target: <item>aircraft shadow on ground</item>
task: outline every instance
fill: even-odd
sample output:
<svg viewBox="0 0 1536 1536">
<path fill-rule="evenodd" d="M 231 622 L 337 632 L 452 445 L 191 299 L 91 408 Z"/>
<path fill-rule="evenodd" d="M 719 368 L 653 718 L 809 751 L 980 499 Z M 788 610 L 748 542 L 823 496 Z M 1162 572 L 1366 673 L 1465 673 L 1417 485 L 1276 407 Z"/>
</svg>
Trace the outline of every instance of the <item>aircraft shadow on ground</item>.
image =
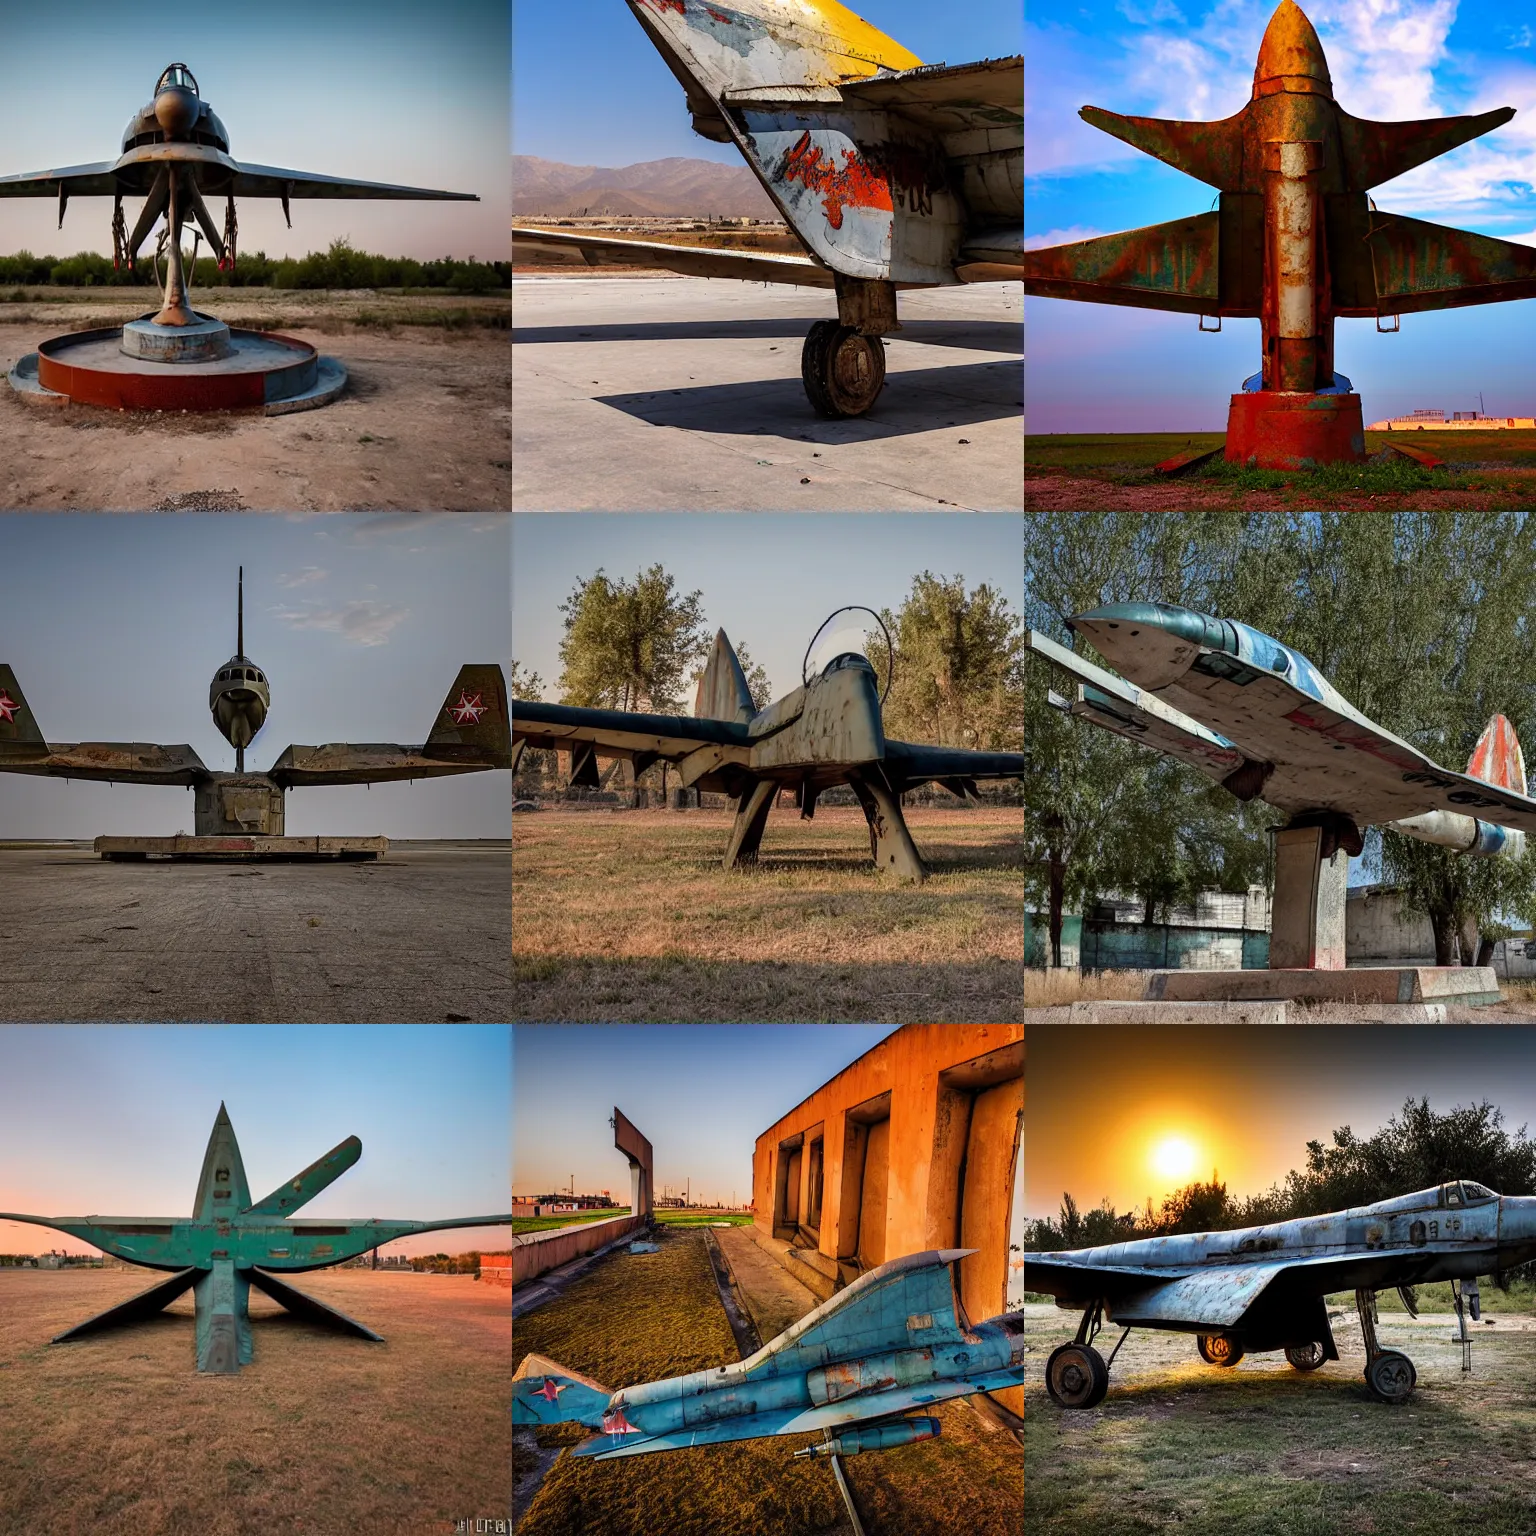
<svg viewBox="0 0 1536 1536">
<path fill-rule="evenodd" d="M 797 354 L 812 321 L 799 315 L 752 319 L 704 319 L 688 321 L 513 327 L 513 344 L 549 344 L 588 341 L 648 341 L 785 338 L 793 341 Z M 905 320 L 894 340 L 1023 356 L 1023 327 L 1015 320 Z"/>
<path fill-rule="evenodd" d="M 1019 415 L 1023 388 L 1019 365 L 1009 360 L 890 372 L 882 395 L 868 416 L 832 422 L 813 414 L 799 377 L 600 396 L 594 399 L 656 426 L 756 436 L 790 437 L 829 443 L 867 442 L 954 426 L 969 426 Z"/>
</svg>

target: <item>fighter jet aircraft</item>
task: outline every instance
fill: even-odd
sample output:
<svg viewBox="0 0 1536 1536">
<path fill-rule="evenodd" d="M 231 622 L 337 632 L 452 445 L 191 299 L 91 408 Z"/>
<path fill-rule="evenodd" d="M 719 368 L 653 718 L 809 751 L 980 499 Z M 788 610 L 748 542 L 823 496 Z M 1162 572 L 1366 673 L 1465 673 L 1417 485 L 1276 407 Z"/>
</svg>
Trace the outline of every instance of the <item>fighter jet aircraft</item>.
<svg viewBox="0 0 1536 1536">
<path fill-rule="evenodd" d="M 290 787 L 398 781 L 510 767 L 512 761 L 505 682 L 497 664 L 467 664 L 461 668 L 423 745 L 329 743 L 321 746 L 290 745 L 266 773 L 245 774 L 244 750 L 263 726 L 270 702 L 270 685 L 263 671 L 243 651 L 243 569 L 239 586 L 236 654 L 217 669 L 209 689 L 209 708 L 220 733 L 236 748 L 237 766 L 234 774 L 209 770 L 190 745 L 96 742 L 48 744 L 10 666 L 0 663 L 0 772 L 100 781 L 183 786 L 196 790 L 195 823 L 198 836 L 253 834 L 282 836 L 284 824 L 284 792 Z"/>
<path fill-rule="evenodd" d="M 613 1390 L 536 1354 L 525 1356 L 514 1377 L 512 1421 L 516 1426 L 576 1422 L 600 1432 L 578 1443 L 572 1455 L 600 1460 L 784 1434 L 825 1431 L 825 1440 L 794 1452 L 797 1457 L 838 1457 L 909 1444 L 939 1435 L 938 1419 L 905 1416 L 910 1410 L 978 1393 L 1023 1385 L 1023 1314 L 1005 1314 L 971 1326 L 956 1298 L 950 1266 L 974 1250 L 936 1250 L 900 1257 L 865 1273 L 746 1360 L 725 1367 Z"/>
<path fill-rule="evenodd" d="M 1451 1281 L 1462 1340 L 1466 1344 L 1464 1303 L 1475 1321 L 1480 1317 L 1479 1275 L 1497 1275 L 1536 1258 L 1536 1197 L 1500 1196 L 1477 1182 L 1453 1180 L 1432 1188 L 1336 1213 L 1236 1230 L 1143 1239 L 1090 1249 L 1025 1255 L 1025 1286 L 1056 1297 L 1058 1307 L 1084 1310 L 1076 1339 L 1053 1350 L 1045 1369 L 1049 1395 L 1063 1408 L 1091 1409 L 1107 1395 L 1109 1362 L 1092 1346 L 1103 1321 L 1125 1328 L 1148 1327 L 1196 1334 L 1200 1357 L 1218 1367 L 1233 1367 L 1245 1354 L 1281 1350 L 1295 1370 L 1312 1371 L 1339 1358 L 1323 1298 L 1353 1289 L 1367 1354 L 1364 1376 L 1370 1392 L 1382 1402 L 1402 1403 L 1414 1389 L 1417 1374 L 1407 1355 L 1380 1347 L 1375 1330 L 1375 1294 L 1396 1287 L 1410 1313 L 1417 1316 L 1415 1285 Z"/>
<path fill-rule="evenodd" d="M 55 1344 L 153 1316 L 190 1288 L 194 1293 L 197 1370 L 231 1375 L 253 1359 L 253 1343 L 247 1298 L 253 1284 L 292 1313 L 311 1322 L 376 1342 L 384 1340 L 366 1326 L 278 1279 L 275 1272 L 299 1272 L 337 1265 L 395 1239 L 429 1231 L 510 1224 L 511 1214 L 453 1218 L 437 1221 L 293 1222 L 292 1213 L 324 1190 L 360 1159 L 362 1147 L 356 1135 L 348 1138 L 264 1199 L 252 1203 L 236 1135 L 222 1102 L 209 1139 L 190 1220 L 168 1217 L 46 1217 L 0 1211 L 0 1220 L 30 1223 L 66 1233 L 130 1263 L 172 1273 L 168 1279 L 54 1337 Z"/>
<path fill-rule="evenodd" d="M 1491 717 L 1463 774 L 1442 768 L 1416 748 L 1374 723 L 1339 694 L 1301 653 L 1244 624 L 1173 605 L 1141 602 L 1102 607 L 1068 622 L 1124 675 L 1118 677 L 1034 631 L 1026 634 L 1026 646 L 1078 680 L 1075 699 L 1053 698 L 1068 713 L 1193 766 L 1246 802 L 1257 798 L 1292 815 L 1291 825 L 1322 827 L 1325 859 L 1341 848 L 1359 855 L 1366 825 L 1383 825 L 1420 840 L 1477 855 L 1523 857 L 1526 832 L 1536 830 L 1536 800 L 1528 796 L 1522 751 L 1513 726 L 1502 714 Z"/>
<path fill-rule="evenodd" d="M 802 380 L 814 409 L 832 418 L 862 415 L 874 405 L 886 377 L 883 335 L 899 330 L 896 290 L 1021 278 L 1023 270 L 1023 57 L 931 66 L 833 0 L 625 0 L 683 88 L 695 133 L 737 147 L 808 254 L 791 256 L 635 241 L 524 227 L 513 228 L 515 243 L 578 250 L 592 266 L 605 262 L 666 268 L 688 274 L 835 288 L 839 318 L 815 322 L 802 349 Z"/>
<path fill-rule="evenodd" d="M 901 793 L 934 781 L 963 799 L 973 797 L 977 780 L 1023 777 L 1024 755 L 912 744 L 885 738 L 882 722 L 884 691 L 866 655 L 837 648 L 846 631 L 835 624 L 844 609 L 824 624 L 807 653 L 803 685 L 761 711 L 756 710 L 738 658 L 723 630 L 717 632 L 711 656 L 697 688 L 694 717 L 654 715 L 515 700 L 512 711 L 513 771 L 526 747 L 571 751 L 571 784 L 598 786 L 597 756 L 631 761 L 637 774 L 661 760 L 676 765 L 682 786 L 728 795 L 736 801 L 736 817 L 724 859 L 726 869 L 755 861 L 770 809 L 782 787 L 794 788 L 802 819 L 812 818 L 819 795 L 827 788 L 846 783 L 858 798 L 867 820 L 875 865 L 904 880 L 923 881 L 927 873 L 901 812 Z"/>
<path fill-rule="evenodd" d="M 479 200 L 475 195 L 363 181 L 238 162 L 231 158 L 229 133 L 200 93 L 196 79 L 184 63 L 173 63 L 164 70 L 156 83 L 153 100 L 129 119 L 116 160 L 0 177 L 0 197 L 57 197 L 60 229 L 70 197 L 113 196 L 114 267 L 125 261 L 132 268 L 139 249 L 161 216 L 166 217 L 164 243 L 168 261 L 164 304 L 155 321 L 165 325 L 192 325 L 197 319 L 188 306 L 180 250 L 183 223 L 190 211 L 223 270 L 234 269 L 238 228 L 236 197 L 279 198 L 290 229 L 292 198 L 356 199 Z M 122 204 L 125 196 L 143 196 L 146 200 L 132 233 L 128 234 Z M 205 196 L 226 197 L 225 227 L 221 236 L 206 205 Z"/>
</svg>

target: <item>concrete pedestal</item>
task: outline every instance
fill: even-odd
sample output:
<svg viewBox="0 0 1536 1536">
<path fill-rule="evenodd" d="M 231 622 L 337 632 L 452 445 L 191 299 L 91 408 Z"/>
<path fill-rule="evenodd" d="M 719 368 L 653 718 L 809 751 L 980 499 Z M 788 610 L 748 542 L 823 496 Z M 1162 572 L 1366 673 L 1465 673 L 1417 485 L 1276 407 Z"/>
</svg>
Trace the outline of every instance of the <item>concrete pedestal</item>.
<svg viewBox="0 0 1536 1536">
<path fill-rule="evenodd" d="M 1482 1007 L 1501 1001 L 1498 979 L 1492 967 L 1407 966 L 1331 969 L 1209 971 L 1203 970 L 1159 971 L 1150 973 L 1144 997 L 1147 1002 L 1248 1001 L 1280 1001 L 1379 1004 L 1439 1003 Z"/>
<path fill-rule="evenodd" d="M 1323 831 L 1319 826 L 1280 829 L 1275 838 L 1276 863 L 1269 964 L 1271 969 L 1311 968 L 1341 971 L 1346 965 L 1345 937 L 1348 855 L 1342 848 L 1326 859 L 1321 856 Z"/>
<path fill-rule="evenodd" d="M 1366 456 L 1360 397 L 1353 393 L 1310 393 L 1271 391 L 1243 391 L 1231 397 L 1224 455 L 1227 461 L 1261 469 L 1296 470 L 1333 462 L 1363 462 Z"/>
<path fill-rule="evenodd" d="M 226 357 L 233 351 L 230 326 L 209 316 L 197 315 L 194 324 L 187 326 L 171 326 L 159 324 L 150 315 L 128 323 L 122 329 L 120 349 L 125 355 L 143 361 L 177 364 L 213 361 Z"/>
<path fill-rule="evenodd" d="M 94 851 L 104 859 L 118 861 L 166 857 L 170 858 L 307 860 L 316 859 L 377 859 L 389 850 L 387 837 L 373 837 L 225 836 L 199 836 L 179 834 L 172 836 L 117 837 L 103 836 L 94 840 Z"/>
</svg>

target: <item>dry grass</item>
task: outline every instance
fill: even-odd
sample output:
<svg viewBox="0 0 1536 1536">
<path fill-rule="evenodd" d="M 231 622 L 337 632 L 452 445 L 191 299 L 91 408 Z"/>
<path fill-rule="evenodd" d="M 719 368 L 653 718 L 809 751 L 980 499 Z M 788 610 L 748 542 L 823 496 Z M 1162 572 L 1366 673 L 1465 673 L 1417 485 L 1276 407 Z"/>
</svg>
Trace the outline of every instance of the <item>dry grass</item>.
<svg viewBox="0 0 1536 1536">
<path fill-rule="evenodd" d="M 513 889 L 514 1017 L 521 1020 L 996 1022 L 1020 1018 L 1022 950 L 1022 812 L 1017 809 L 908 809 L 906 818 L 931 875 L 923 886 L 899 885 L 871 865 L 864 816 L 855 808 L 826 808 L 806 823 L 781 810 L 770 819 L 756 869 L 729 872 L 720 867 L 731 824 L 729 811 L 547 812 L 514 818 Z"/>
<path fill-rule="evenodd" d="M 807 1536 L 848 1528 L 831 1470 L 819 1462 L 792 1459 L 792 1452 L 820 1437 L 798 1434 L 596 1463 L 561 1455 L 525 1515 L 519 1530 L 558 1536 Z M 657 1256 L 621 1255 L 601 1265 L 561 1298 L 515 1324 L 514 1355 L 537 1351 L 612 1387 L 723 1365 L 738 1357 L 713 1280 L 702 1233 L 667 1232 Z M 1022 1527 L 1022 1458 L 1016 1441 L 988 1429 L 963 1405 L 945 1404 L 937 1413 L 944 1426 L 940 1440 L 848 1460 L 845 1466 L 855 1499 L 871 1530 L 886 1536 L 1017 1536 Z M 591 1433 L 578 1425 L 535 1431 L 540 1442 L 568 1447 Z"/>
<path fill-rule="evenodd" d="M 1064 968 L 1041 971 L 1032 969 L 1024 971 L 1023 995 L 1025 1008 L 1067 1006 L 1076 1002 L 1121 1001 L 1138 1001 L 1143 999 L 1147 973 L 1140 971 L 1109 971 L 1085 974 L 1077 970 Z"/>
<path fill-rule="evenodd" d="M 346 1270 L 300 1275 L 299 1286 L 385 1335 L 383 1346 L 331 1333 L 299 1321 L 253 1290 L 254 1361 L 234 1377 L 197 1374 L 190 1294 L 150 1321 L 50 1348 L 49 1337 L 147 1287 L 154 1277 L 142 1269 L 40 1271 L 0 1269 L 0 1532 L 119 1532 L 142 1536 L 248 1536 L 252 1533 L 450 1532 L 458 1520 L 507 1518 L 511 1503 L 509 1402 L 510 1291 L 468 1278 Z"/>
<path fill-rule="evenodd" d="M 1536 1527 L 1536 1424 L 1531 1415 L 1531 1383 L 1536 1370 L 1536 1319 L 1501 1312 L 1491 1326 L 1475 1326 L 1473 1374 L 1463 1376 L 1448 1314 L 1426 1314 L 1416 1323 L 1389 1308 L 1383 1295 L 1379 1328 L 1383 1346 L 1405 1350 L 1417 1367 L 1418 1389 L 1407 1404 L 1393 1408 L 1370 1399 L 1361 1377 L 1365 1357 L 1351 1297 L 1330 1297 L 1332 1325 L 1341 1360 L 1303 1376 L 1276 1354 L 1250 1357 L 1231 1370 L 1217 1370 L 1198 1360 L 1192 1336 L 1147 1330 L 1132 1333 L 1112 1368 L 1109 1396 L 1098 1409 L 1066 1413 L 1049 1400 L 1042 1381 L 1048 1351 L 1072 1337 L 1078 1316 L 1046 1306 L 1027 1308 L 1026 1471 L 1031 1536 L 1135 1536 L 1175 1529 L 1187 1536 L 1416 1536 L 1528 1536 Z M 1111 1327 L 1099 1339 L 1106 1356 L 1120 1332 Z"/>
</svg>

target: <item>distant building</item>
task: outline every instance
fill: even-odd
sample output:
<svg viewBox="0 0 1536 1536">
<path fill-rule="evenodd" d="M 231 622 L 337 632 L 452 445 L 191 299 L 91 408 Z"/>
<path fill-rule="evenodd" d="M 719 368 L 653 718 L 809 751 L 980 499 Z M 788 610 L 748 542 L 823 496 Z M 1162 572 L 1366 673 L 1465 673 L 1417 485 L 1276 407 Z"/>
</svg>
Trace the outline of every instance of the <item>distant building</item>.
<svg viewBox="0 0 1536 1536">
<path fill-rule="evenodd" d="M 503 1254 L 482 1254 L 476 1278 L 478 1281 L 510 1289 L 512 1282 L 512 1260 L 510 1252 Z"/>
<path fill-rule="evenodd" d="M 1444 410 L 1435 408 L 1419 408 L 1406 417 L 1396 417 L 1370 424 L 1366 431 L 1445 430 L 1536 430 L 1536 418 L 1504 417 L 1489 417 L 1478 411 L 1456 411 L 1448 415 Z"/>
</svg>

